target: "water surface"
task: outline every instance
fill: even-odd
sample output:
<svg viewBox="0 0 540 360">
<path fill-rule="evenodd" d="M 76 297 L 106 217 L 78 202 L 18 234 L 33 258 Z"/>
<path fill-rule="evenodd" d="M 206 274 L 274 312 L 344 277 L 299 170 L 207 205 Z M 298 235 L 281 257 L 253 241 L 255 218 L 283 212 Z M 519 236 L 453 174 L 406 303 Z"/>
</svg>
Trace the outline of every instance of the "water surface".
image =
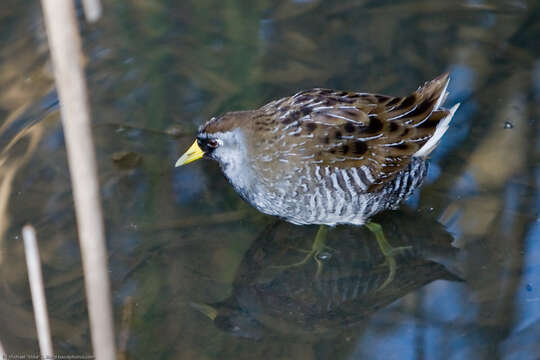
<svg viewBox="0 0 540 360">
<path fill-rule="evenodd" d="M 108 246 L 117 338 L 122 357 L 132 359 L 470 359 L 537 359 L 540 355 L 540 234 L 539 208 L 540 8 L 538 1 L 308 1 L 122 1 L 104 0 L 104 16 L 96 25 L 82 25 Z M 302 261 L 318 227 L 297 227 L 261 214 L 242 201 L 212 161 L 202 161 L 174 170 L 174 161 L 192 142 L 198 125 L 222 112 L 256 107 L 299 90 L 317 86 L 403 96 L 445 71 L 452 73 L 447 104 L 462 103 L 442 143 L 430 159 L 430 172 L 423 188 L 399 211 L 377 216 L 393 246 L 411 246 L 397 258 L 397 273 L 387 287 L 388 269 L 372 235 L 366 229 L 340 225 L 329 232 L 328 251 L 300 266 L 283 269 L 276 266 Z M 38 349 L 20 231 L 25 222 L 35 224 L 38 233 L 55 351 L 59 354 L 89 354 L 91 347 L 69 176 L 58 105 L 38 1 L 5 0 L 0 7 L 0 193 L 0 340 L 8 353 L 38 353 Z"/>
</svg>

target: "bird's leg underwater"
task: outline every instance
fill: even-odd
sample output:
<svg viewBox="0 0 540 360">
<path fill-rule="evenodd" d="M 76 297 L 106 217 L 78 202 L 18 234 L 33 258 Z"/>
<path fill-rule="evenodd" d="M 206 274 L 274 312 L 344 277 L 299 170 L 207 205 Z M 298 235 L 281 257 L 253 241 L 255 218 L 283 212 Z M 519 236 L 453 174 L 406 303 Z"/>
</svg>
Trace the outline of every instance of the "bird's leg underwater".
<svg viewBox="0 0 540 360">
<path fill-rule="evenodd" d="M 409 246 L 399 247 L 392 247 L 388 242 L 386 238 L 380 224 L 369 221 L 364 225 L 374 234 L 380 249 L 383 254 L 385 258 L 385 262 L 389 269 L 389 273 L 387 278 L 381 286 L 376 290 L 378 291 L 384 288 L 393 281 L 395 274 L 397 266 L 395 256 L 401 252 L 409 250 L 413 247 Z"/>
<path fill-rule="evenodd" d="M 312 249 L 308 250 L 296 249 L 298 251 L 307 253 L 304 259 L 299 262 L 287 265 L 277 265 L 272 267 L 283 269 L 292 267 L 299 266 L 306 264 L 312 257 L 317 264 L 317 269 L 315 277 L 318 278 L 321 272 L 323 267 L 323 263 L 318 256 L 326 250 L 334 250 L 326 245 L 326 239 L 329 227 L 325 225 L 320 225 L 312 245 Z"/>
</svg>

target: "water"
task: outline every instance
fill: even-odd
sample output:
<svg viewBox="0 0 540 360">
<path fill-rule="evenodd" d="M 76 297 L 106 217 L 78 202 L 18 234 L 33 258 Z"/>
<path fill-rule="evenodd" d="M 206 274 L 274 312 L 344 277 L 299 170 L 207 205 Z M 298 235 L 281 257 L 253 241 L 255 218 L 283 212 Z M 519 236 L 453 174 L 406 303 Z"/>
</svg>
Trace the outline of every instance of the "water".
<svg viewBox="0 0 540 360">
<path fill-rule="evenodd" d="M 305 1 L 213 2 L 204 0 L 175 2 L 149 0 L 133 2 L 104 1 L 104 17 L 95 25 L 82 25 L 109 254 L 117 339 L 123 358 L 144 359 L 421 359 L 537 359 L 540 355 L 540 243 L 539 198 L 540 7 L 537 1 Z M 198 125 L 220 112 L 258 107 L 270 100 L 315 86 L 403 95 L 446 70 L 451 72 L 449 104 L 462 102 L 452 126 L 431 159 L 427 183 L 400 211 L 381 214 L 378 218 L 391 245 L 409 247 L 396 256 L 396 273 L 384 287 L 390 271 L 372 235 L 364 228 L 340 226 L 328 232 L 328 248 L 299 266 L 279 267 L 303 261 L 318 228 L 294 226 L 258 213 L 239 198 L 213 161 L 201 161 L 176 170 L 171 165 L 191 143 Z M 27 221 L 37 228 L 56 354 L 81 355 L 91 351 L 79 252 L 63 136 L 39 5 L 36 1 L 7 1 L 0 6 L 0 280 L 0 340 L 9 354 L 38 353 L 38 349 L 20 231 Z"/>
</svg>

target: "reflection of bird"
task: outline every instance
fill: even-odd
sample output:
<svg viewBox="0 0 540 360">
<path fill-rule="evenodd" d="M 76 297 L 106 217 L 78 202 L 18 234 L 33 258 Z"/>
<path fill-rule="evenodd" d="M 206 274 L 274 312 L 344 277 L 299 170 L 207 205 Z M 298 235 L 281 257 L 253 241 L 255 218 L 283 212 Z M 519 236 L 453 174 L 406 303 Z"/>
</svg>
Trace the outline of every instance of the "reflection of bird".
<svg viewBox="0 0 540 360">
<path fill-rule="evenodd" d="M 398 97 L 322 89 L 303 91 L 289 97 L 274 101 L 256 110 L 229 113 L 209 121 L 201 128 L 195 142 L 177 161 L 177 167 L 205 156 L 218 160 L 226 176 L 240 195 L 263 213 L 278 216 L 294 224 L 309 224 L 334 225 L 341 223 L 363 225 L 373 215 L 385 209 L 394 209 L 420 185 L 426 173 L 426 159 L 442 138 L 459 104 L 447 110 L 442 107 L 450 77 L 445 73 L 406 97 Z M 378 224 L 368 222 L 367 227 L 374 233 L 390 269 L 386 284 L 391 281 L 395 271 L 394 256 L 400 249 L 391 248 Z M 291 265 L 302 265 L 325 249 L 326 228 L 321 227 L 307 256 L 302 261 Z"/>
<path fill-rule="evenodd" d="M 371 314 L 413 291 L 433 281 L 440 279 L 460 281 L 459 274 L 453 274 L 449 269 L 456 269 L 458 249 L 451 246 L 452 238 L 442 226 L 427 215 L 415 213 L 414 217 L 409 213 L 400 211 L 377 219 L 385 229 L 388 240 L 400 246 L 407 246 L 408 250 L 396 256 L 397 271 L 393 282 L 381 290 L 381 286 L 387 279 L 387 270 L 379 265 L 384 258 L 373 242 L 357 240 L 369 237 L 370 233 L 363 228 L 339 226 L 328 234 L 327 244 L 332 250 L 318 255 L 324 266 L 318 277 L 313 277 L 314 263 L 301 267 L 278 270 L 275 265 L 294 261 L 303 256 L 298 250 L 308 246 L 315 229 L 311 227 L 295 227 L 282 221 L 267 227 L 257 238 L 245 255 L 235 277 L 232 295 L 225 300 L 212 304 L 192 304 L 197 309 L 212 319 L 217 327 L 236 336 L 255 338 L 260 338 L 270 334 L 297 335 L 308 338 L 334 335 L 350 327 L 361 326 Z"/>
<path fill-rule="evenodd" d="M 362 93 L 317 89 L 300 92 L 290 97 L 274 101 L 256 110 L 229 113 L 211 120 L 201 127 L 197 139 L 186 153 L 177 160 L 177 167 L 205 156 L 218 161 L 226 176 L 240 195 L 263 213 L 277 216 L 296 224 L 317 224 L 334 225 L 340 223 L 363 225 L 373 214 L 389 208 L 394 208 L 420 185 L 426 171 L 425 160 L 443 136 L 458 105 L 446 110 L 441 107 L 449 80 L 448 74 L 444 74 L 404 98 Z"/>
</svg>

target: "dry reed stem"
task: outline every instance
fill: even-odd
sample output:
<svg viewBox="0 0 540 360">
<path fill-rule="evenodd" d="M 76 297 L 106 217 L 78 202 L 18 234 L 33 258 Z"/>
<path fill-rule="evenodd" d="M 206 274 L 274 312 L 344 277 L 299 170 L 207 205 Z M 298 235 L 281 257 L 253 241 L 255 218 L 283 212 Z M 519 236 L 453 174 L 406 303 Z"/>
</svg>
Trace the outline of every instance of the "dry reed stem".
<svg viewBox="0 0 540 360">
<path fill-rule="evenodd" d="M 83 69 L 83 60 L 81 42 L 73 0 L 42 0 L 46 26 L 60 103 L 60 108 L 65 136 L 74 197 L 89 313 L 93 348 L 97 360 L 115 360 L 115 350 L 110 289 L 107 267 L 107 258 L 97 176 L 97 169 L 90 124 L 90 116 L 85 79 Z"/>
<path fill-rule="evenodd" d="M 49 324 L 45 294 L 38 248 L 35 231 L 32 226 L 27 225 L 23 227 L 22 232 L 26 257 L 31 294 L 38 337 L 40 350 L 42 358 L 52 358 L 53 354 L 51 335 Z"/>
<path fill-rule="evenodd" d="M 0 357 L 3 359 L 7 359 L 7 355 L 5 351 L 1 342 L 0 340 Z"/>
<path fill-rule="evenodd" d="M 94 22 L 98 20 L 101 15 L 102 11 L 100 0 L 83 0 L 83 6 L 85 15 L 88 22 Z"/>
<path fill-rule="evenodd" d="M 120 360 L 124 360 L 129 359 L 127 351 L 128 343 L 130 336 L 131 323 L 132 321 L 135 301 L 134 301 L 133 297 L 129 296 L 125 298 L 122 313 L 121 328 L 119 332 L 118 358 Z"/>
</svg>

